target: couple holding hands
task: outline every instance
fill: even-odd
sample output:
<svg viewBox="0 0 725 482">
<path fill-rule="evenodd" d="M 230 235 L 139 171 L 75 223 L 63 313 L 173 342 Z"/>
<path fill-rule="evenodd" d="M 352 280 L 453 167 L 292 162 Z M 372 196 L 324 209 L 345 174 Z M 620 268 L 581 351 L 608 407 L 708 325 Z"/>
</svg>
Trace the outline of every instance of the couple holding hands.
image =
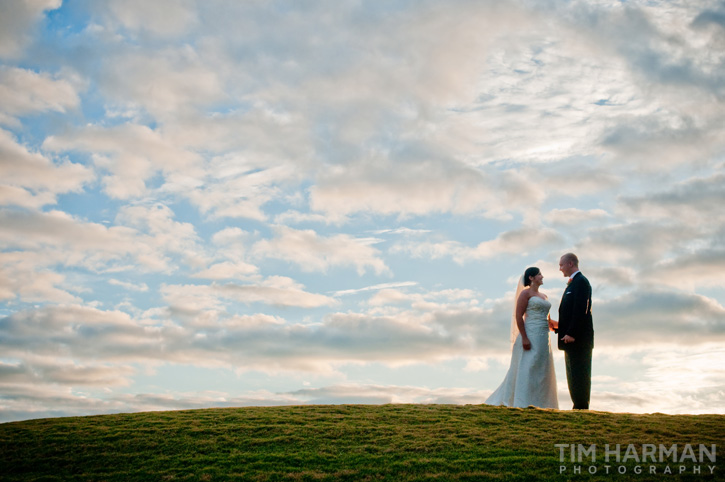
<svg viewBox="0 0 725 482">
<path fill-rule="evenodd" d="M 559 408 L 556 389 L 556 379 L 548 331 L 553 330 L 558 334 L 558 348 L 564 351 L 568 386 L 574 409 L 588 409 L 590 400 L 593 335 L 591 288 L 589 281 L 579 270 L 577 256 L 569 252 L 560 258 L 559 269 L 569 279 L 559 307 L 559 321 L 552 320 L 549 312 L 551 304 L 539 289 L 543 282 L 543 276 L 537 267 L 528 268 L 518 283 L 512 319 L 511 339 L 513 344 L 511 363 L 504 381 L 484 403 L 512 407 L 527 407 L 531 405 L 544 408 Z"/>
</svg>

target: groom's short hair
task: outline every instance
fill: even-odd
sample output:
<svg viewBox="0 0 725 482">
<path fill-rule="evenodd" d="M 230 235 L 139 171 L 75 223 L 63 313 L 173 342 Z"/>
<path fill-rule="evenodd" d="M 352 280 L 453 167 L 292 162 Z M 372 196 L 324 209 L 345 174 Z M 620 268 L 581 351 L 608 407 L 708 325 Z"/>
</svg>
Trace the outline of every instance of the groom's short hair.
<svg viewBox="0 0 725 482">
<path fill-rule="evenodd" d="M 577 256 L 573 253 L 567 253 L 562 256 L 562 257 L 564 261 L 568 262 L 572 262 L 574 266 L 578 267 L 579 261 Z"/>
</svg>

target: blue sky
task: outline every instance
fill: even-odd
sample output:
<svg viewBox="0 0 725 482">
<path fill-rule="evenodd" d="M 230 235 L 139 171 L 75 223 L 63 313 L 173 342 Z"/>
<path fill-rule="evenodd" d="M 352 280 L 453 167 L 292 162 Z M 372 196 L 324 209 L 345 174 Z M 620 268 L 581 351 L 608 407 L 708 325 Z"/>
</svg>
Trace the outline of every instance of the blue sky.
<svg viewBox="0 0 725 482">
<path fill-rule="evenodd" d="M 565 286 L 557 265 L 560 254 L 575 251 L 594 289 L 595 340 L 592 409 L 623 412 L 722 413 L 725 406 L 725 242 L 725 108 L 725 2 L 597 1 L 300 2 L 14 0 L 0 7 L 0 421 L 56 416 L 201 407 L 319 403 L 481 403 L 503 379 L 511 353 L 507 335 L 516 280 L 529 265 L 543 269 L 546 291 L 555 307 Z M 569 407 L 562 352 L 554 351 L 561 407 Z"/>
</svg>

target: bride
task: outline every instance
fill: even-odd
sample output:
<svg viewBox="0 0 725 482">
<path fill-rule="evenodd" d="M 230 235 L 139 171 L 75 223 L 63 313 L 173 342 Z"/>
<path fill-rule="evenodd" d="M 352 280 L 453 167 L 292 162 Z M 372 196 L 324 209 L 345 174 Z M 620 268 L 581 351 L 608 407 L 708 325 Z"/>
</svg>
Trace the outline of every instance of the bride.
<svg viewBox="0 0 725 482">
<path fill-rule="evenodd" d="M 558 402 L 556 390 L 556 379 L 549 337 L 550 323 L 549 311 L 551 304 L 545 295 L 538 290 L 543 283 L 543 276 L 538 268 L 532 267 L 527 269 L 518 284 L 512 323 L 512 339 L 513 345 L 510 367 L 503 382 L 484 403 L 491 405 L 502 405 L 510 407 L 524 407 L 533 406 L 558 409 Z M 551 325 L 555 326 L 555 322 L 551 321 Z"/>
</svg>

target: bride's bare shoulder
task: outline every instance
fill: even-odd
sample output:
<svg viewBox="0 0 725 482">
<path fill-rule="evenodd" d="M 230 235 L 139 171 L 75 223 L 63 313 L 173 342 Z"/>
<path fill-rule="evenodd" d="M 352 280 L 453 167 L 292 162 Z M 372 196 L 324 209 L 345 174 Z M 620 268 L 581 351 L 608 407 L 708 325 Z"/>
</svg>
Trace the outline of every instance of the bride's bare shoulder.
<svg viewBox="0 0 725 482">
<path fill-rule="evenodd" d="M 520 292 L 518 300 L 520 301 L 523 300 L 527 300 L 533 296 L 533 294 L 527 287 Z"/>
</svg>

